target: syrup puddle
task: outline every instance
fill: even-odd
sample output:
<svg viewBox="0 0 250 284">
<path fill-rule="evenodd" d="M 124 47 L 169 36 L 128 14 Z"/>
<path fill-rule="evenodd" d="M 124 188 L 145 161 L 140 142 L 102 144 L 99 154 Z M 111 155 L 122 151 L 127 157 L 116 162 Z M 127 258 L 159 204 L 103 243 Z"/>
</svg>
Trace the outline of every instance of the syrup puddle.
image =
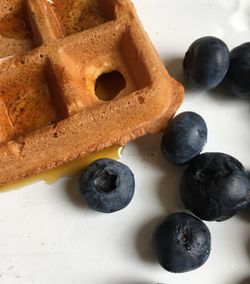
<svg viewBox="0 0 250 284">
<path fill-rule="evenodd" d="M 0 186 L 0 192 L 4 192 L 16 189 L 29 185 L 42 180 L 49 185 L 54 183 L 62 177 L 70 177 L 78 175 L 81 171 L 94 161 L 101 158 L 108 158 L 117 160 L 121 157 L 121 153 L 123 148 L 118 146 L 113 146 L 107 149 L 94 153 L 87 157 L 83 158 L 77 160 L 48 171 L 33 177 L 27 178 L 18 182 Z"/>
</svg>

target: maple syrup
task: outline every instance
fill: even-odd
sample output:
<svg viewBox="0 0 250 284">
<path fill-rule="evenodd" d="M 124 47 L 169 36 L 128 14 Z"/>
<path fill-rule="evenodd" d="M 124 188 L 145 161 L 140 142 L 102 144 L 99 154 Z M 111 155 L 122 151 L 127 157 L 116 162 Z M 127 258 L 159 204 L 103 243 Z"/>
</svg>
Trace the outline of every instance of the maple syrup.
<svg viewBox="0 0 250 284">
<path fill-rule="evenodd" d="M 36 176 L 24 179 L 15 183 L 11 183 L 6 185 L 0 186 L 0 192 L 4 192 L 20 188 L 34 183 L 40 181 L 44 181 L 48 184 L 53 184 L 62 177 L 66 177 L 75 176 L 78 174 L 91 163 L 96 160 L 102 158 L 108 158 L 117 160 L 121 157 L 122 147 L 117 146 L 113 146 L 106 149 L 95 153 L 87 157 L 83 158 L 77 160 L 58 167 Z"/>
</svg>

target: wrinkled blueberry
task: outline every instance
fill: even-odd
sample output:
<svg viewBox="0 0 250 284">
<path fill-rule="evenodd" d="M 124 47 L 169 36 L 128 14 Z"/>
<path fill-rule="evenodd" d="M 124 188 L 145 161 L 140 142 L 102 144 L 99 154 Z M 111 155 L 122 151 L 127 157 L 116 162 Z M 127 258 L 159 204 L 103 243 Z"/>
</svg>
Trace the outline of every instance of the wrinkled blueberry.
<svg viewBox="0 0 250 284">
<path fill-rule="evenodd" d="M 250 42 L 247 42 L 233 49 L 230 54 L 230 65 L 226 78 L 225 82 L 228 86 L 232 93 L 239 97 L 243 98 L 247 98 L 250 99 Z"/>
<path fill-rule="evenodd" d="M 135 185 L 134 176 L 129 167 L 117 161 L 105 158 L 95 161 L 86 168 L 82 173 L 80 177 L 80 191 L 81 195 L 87 202 L 92 209 L 102 212 L 107 213 L 111 213 L 122 209 L 128 205 L 133 198 Z"/>
<path fill-rule="evenodd" d="M 189 48 L 185 55 L 183 64 L 184 74 L 184 79 L 188 87 L 192 89 L 208 90 L 213 88 L 217 86 L 224 78 L 228 70 L 229 66 L 229 52 L 228 48 L 225 43 L 221 40 L 215 37 L 208 36 L 196 40 Z"/>
<path fill-rule="evenodd" d="M 153 244 L 154 250 L 161 266 L 168 271 L 178 273 L 190 271 L 196 269 L 205 263 L 210 254 L 211 246 L 211 236 L 208 227 L 199 219 L 187 213 L 176 213 L 167 217 L 156 229 L 153 235 Z"/>
<path fill-rule="evenodd" d="M 205 153 L 200 155 L 190 162 L 182 177 L 180 190 L 182 200 L 186 207 L 201 219 L 211 221 L 223 221 L 233 216 L 248 206 L 250 199 L 250 183 L 249 178 L 242 164 L 236 159 L 226 154 L 220 153 Z"/>
<path fill-rule="evenodd" d="M 207 140 L 207 127 L 205 122 L 201 116 L 196 113 L 192 112 L 183 112 L 176 116 L 170 123 L 163 136 L 161 144 L 161 149 L 164 156 L 167 160 L 177 165 L 182 165 L 188 162 L 193 158 L 199 154 L 202 150 Z"/>
</svg>

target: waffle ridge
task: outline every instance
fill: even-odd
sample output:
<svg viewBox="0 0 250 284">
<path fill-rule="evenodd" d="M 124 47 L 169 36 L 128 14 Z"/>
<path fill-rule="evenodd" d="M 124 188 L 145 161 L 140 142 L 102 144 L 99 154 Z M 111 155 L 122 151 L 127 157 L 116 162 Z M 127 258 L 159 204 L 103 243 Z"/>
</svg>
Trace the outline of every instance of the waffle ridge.
<svg viewBox="0 0 250 284">
<path fill-rule="evenodd" d="M 15 0 L 14 3 L 22 6 L 27 31 L 22 30 L 22 34 L 26 34 L 26 39 L 15 39 L 15 49 L 8 46 L 14 41 L 2 33 L 1 37 L 5 38 L 4 44 L 0 46 L 0 56 L 14 55 L 0 63 L 0 185 L 20 180 L 43 172 L 113 145 L 122 146 L 140 136 L 161 132 L 173 116 L 183 100 L 183 87 L 169 75 L 143 28 L 137 16 L 132 3 L 128 0 L 100 0 L 64 1 L 64 7 L 60 7 L 60 0 L 31 0 L 19 1 Z M 113 100 L 103 101 L 95 95 L 95 83 L 100 75 L 118 70 L 125 79 L 126 85 Z M 73 18 L 79 20 L 70 22 L 65 15 L 66 11 Z M 0 14 L 0 35 L 1 33 L 1 19 L 7 19 Z"/>
</svg>

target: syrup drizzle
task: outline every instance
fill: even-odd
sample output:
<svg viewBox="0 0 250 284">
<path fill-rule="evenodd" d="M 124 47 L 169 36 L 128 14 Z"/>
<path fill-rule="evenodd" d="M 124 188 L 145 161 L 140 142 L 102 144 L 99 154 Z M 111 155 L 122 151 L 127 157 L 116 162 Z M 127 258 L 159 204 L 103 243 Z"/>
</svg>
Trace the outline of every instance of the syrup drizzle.
<svg viewBox="0 0 250 284">
<path fill-rule="evenodd" d="M 81 171 L 94 161 L 101 158 L 108 158 L 117 160 L 121 157 L 122 147 L 117 146 L 113 146 L 106 149 L 95 153 L 87 157 L 83 158 L 77 160 L 48 171 L 33 177 L 27 178 L 18 182 L 0 186 L 0 192 L 4 192 L 20 188 L 34 183 L 42 180 L 49 185 L 54 183 L 62 177 L 69 177 L 78 175 Z"/>
</svg>

